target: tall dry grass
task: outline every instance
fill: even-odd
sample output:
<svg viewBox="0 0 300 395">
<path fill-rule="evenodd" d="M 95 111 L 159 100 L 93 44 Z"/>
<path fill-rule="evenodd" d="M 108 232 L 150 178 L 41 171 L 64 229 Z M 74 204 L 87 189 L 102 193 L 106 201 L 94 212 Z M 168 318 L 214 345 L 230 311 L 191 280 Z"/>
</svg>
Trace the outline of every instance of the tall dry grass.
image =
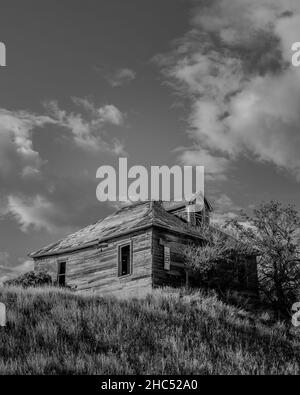
<svg viewBox="0 0 300 395">
<path fill-rule="evenodd" d="M 299 374 L 300 336 L 279 324 L 269 327 L 248 317 L 246 312 L 223 303 L 214 296 L 205 296 L 199 292 L 182 296 L 180 292 L 172 290 L 160 290 L 143 300 L 130 300 L 122 301 L 111 298 L 89 297 L 78 296 L 66 291 L 50 288 L 38 289 L 2 288 L 0 292 L 0 301 L 7 304 L 8 327 L 0 329 L 0 374 Z"/>
</svg>

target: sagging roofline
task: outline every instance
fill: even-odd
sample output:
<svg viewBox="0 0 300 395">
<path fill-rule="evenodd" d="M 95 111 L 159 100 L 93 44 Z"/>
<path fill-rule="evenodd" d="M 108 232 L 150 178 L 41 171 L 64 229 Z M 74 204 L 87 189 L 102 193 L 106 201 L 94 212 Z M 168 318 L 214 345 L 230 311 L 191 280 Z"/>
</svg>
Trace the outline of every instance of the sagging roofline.
<svg viewBox="0 0 300 395">
<path fill-rule="evenodd" d="M 65 254 L 83 250 L 88 249 L 92 247 L 96 247 L 100 244 L 110 240 L 113 240 L 120 237 L 125 236 L 129 234 L 138 232 L 152 228 L 157 228 L 169 231 L 170 232 L 201 240 L 206 240 L 202 235 L 192 234 L 188 232 L 180 231 L 174 229 L 170 229 L 161 225 L 153 224 L 148 224 L 150 225 L 145 225 L 129 231 L 123 232 L 117 234 L 94 240 L 94 241 L 75 247 L 67 248 L 54 252 L 44 253 L 38 254 L 40 253 L 34 253 L 28 254 L 28 258 L 29 257 L 33 259 L 48 257 L 52 257 L 59 256 Z"/>
</svg>

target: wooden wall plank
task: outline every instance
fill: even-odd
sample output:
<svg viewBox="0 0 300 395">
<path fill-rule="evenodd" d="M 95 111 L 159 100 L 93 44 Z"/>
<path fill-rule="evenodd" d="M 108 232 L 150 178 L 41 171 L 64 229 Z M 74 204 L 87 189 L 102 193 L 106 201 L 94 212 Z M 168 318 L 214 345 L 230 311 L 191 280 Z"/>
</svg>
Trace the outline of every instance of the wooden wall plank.
<svg viewBox="0 0 300 395">
<path fill-rule="evenodd" d="M 140 233 L 132 235 L 132 237 L 121 237 L 108 243 L 100 249 L 93 248 L 59 256 L 59 260 L 67 260 L 67 274 L 66 283 L 76 291 L 85 293 L 108 294 L 119 296 L 141 296 L 151 291 L 152 281 L 152 229 Z M 133 270 L 131 275 L 123 278 L 118 276 L 118 247 L 125 242 L 132 242 L 133 250 Z M 58 257 L 48 257 L 44 258 L 38 258 L 34 261 L 36 270 L 43 268 L 47 270 L 51 275 L 53 281 L 56 281 L 57 273 L 57 263 Z"/>
<path fill-rule="evenodd" d="M 190 244 L 197 242 L 199 244 L 199 240 L 194 239 L 191 237 L 174 233 L 160 229 L 155 229 L 153 232 L 153 244 L 152 248 L 153 252 L 153 287 L 166 286 L 181 286 L 185 284 L 186 278 L 186 274 L 184 268 L 184 262 L 183 249 Z M 170 247 L 171 255 L 170 270 L 164 270 L 164 246 Z"/>
</svg>

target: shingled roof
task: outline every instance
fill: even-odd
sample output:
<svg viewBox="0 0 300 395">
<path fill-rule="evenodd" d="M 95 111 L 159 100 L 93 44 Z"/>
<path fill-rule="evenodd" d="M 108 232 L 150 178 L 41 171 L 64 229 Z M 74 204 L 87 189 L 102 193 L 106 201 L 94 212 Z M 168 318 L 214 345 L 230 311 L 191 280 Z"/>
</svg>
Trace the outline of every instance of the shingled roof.
<svg viewBox="0 0 300 395">
<path fill-rule="evenodd" d="M 174 215 L 167 212 L 159 202 L 154 202 L 148 201 L 134 204 L 121 208 L 113 214 L 66 237 L 37 251 L 31 253 L 29 256 L 33 258 L 56 255 L 89 247 L 132 232 L 148 228 L 155 226 L 179 233 L 184 234 L 198 238 L 202 238 L 199 232 L 191 227 L 179 218 Z"/>
</svg>

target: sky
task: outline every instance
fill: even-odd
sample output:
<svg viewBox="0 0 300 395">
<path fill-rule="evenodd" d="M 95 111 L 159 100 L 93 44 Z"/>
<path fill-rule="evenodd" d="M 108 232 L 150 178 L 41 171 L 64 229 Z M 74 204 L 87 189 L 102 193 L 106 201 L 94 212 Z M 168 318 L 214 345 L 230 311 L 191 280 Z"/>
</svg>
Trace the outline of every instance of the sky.
<svg viewBox="0 0 300 395">
<path fill-rule="evenodd" d="M 249 210 L 263 201 L 274 199 L 300 208 L 300 69 L 291 65 L 291 44 L 300 40 L 300 6 L 297 0 L 88 0 L 39 1 L 35 0 L 1 0 L 0 25 L 0 41 L 6 45 L 7 66 L 0 68 L 0 276 L 2 280 L 33 267 L 27 254 L 105 216 L 115 210 L 112 204 L 99 202 L 96 198 L 96 170 L 103 165 L 117 166 L 119 157 L 128 157 L 128 165 L 205 165 L 205 192 L 214 207 L 214 218 L 216 222 L 235 217 L 241 209 Z"/>
</svg>

